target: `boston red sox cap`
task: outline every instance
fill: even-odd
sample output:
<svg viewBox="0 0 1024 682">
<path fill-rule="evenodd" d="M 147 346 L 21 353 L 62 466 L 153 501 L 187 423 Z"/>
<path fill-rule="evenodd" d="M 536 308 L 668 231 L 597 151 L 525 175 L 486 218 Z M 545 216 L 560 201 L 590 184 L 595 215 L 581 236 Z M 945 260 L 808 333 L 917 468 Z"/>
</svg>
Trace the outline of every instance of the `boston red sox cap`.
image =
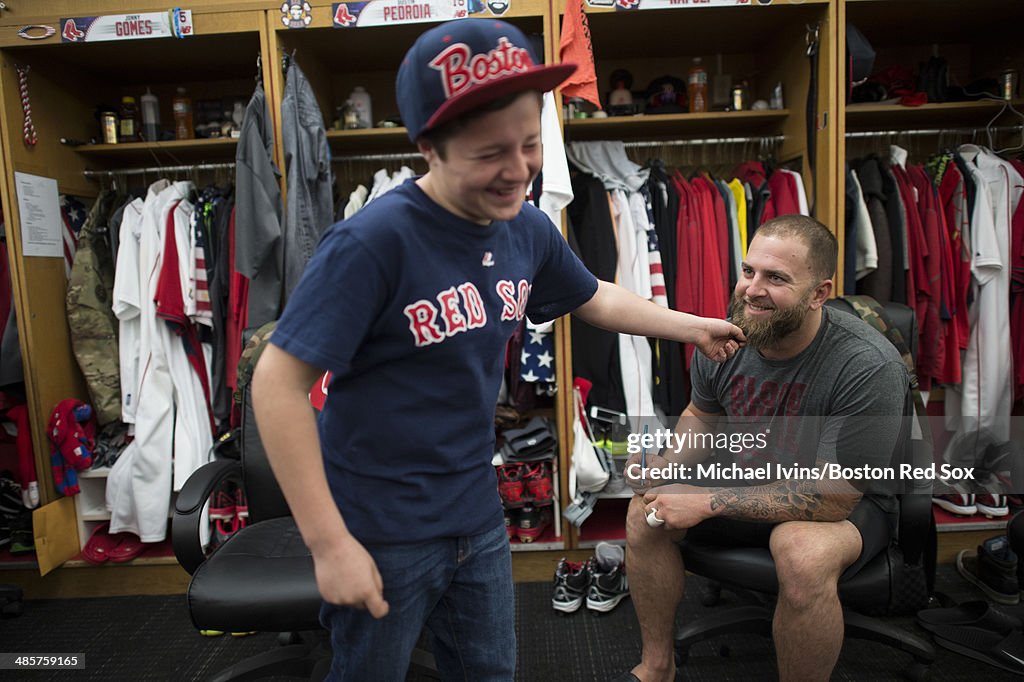
<svg viewBox="0 0 1024 682">
<path fill-rule="evenodd" d="M 519 29 L 508 23 L 491 19 L 468 18 L 445 22 L 423 33 L 409 50 L 400 66 L 396 82 L 396 94 L 399 110 L 410 139 L 414 141 L 423 133 L 472 110 L 504 96 L 528 90 L 548 91 L 557 87 L 577 69 L 575 64 L 542 65 L 533 57 L 527 38 Z"/>
</svg>

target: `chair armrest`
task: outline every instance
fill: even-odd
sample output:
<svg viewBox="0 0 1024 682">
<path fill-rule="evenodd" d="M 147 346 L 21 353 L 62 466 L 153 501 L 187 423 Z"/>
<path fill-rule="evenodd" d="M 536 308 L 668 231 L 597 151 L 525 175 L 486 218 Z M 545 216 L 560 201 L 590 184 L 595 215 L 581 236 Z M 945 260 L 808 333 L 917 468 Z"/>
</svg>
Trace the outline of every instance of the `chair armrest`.
<svg viewBox="0 0 1024 682">
<path fill-rule="evenodd" d="M 175 502 L 172 520 L 172 544 L 177 560 L 188 573 L 192 575 L 205 558 L 200 539 L 200 524 L 202 520 L 202 510 L 207 500 L 221 482 L 230 477 L 241 477 L 241 466 L 238 461 L 229 459 L 213 460 L 202 466 L 191 474 L 179 492 Z"/>
</svg>

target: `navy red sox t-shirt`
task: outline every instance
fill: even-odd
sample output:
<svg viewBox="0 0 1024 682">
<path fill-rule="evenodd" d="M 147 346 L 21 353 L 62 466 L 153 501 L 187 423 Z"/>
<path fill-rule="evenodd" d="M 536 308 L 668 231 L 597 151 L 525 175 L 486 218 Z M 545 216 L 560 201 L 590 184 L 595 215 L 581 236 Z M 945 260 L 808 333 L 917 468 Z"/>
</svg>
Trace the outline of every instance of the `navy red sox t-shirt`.
<svg viewBox="0 0 1024 682">
<path fill-rule="evenodd" d="M 461 219 L 433 202 L 411 179 L 327 231 L 292 296 L 270 341 L 308 363 L 333 373 L 319 427 L 327 477 L 336 502 L 352 534 L 364 544 L 392 544 L 477 534 L 503 523 L 492 460 L 494 449 L 494 409 L 502 378 L 506 343 L 525 314 L 536 323 L 553 319 L 587 302 L 596 293 L 597 281 L 573 253 L 546 216 L 528 203 L 514 220 L 481 225 Z"/>
</svg>

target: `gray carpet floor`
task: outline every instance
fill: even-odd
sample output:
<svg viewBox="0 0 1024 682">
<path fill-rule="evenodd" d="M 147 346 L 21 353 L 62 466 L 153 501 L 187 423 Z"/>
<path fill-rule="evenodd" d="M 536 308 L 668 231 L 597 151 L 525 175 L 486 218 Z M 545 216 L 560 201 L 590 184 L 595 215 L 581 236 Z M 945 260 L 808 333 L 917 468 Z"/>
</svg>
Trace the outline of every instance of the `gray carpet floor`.
<svg viewBox="0 0 1024 682">
<path fill-rule="evenodd" d="M 23 672 L 0 671 L 0 680 L 166 680 L 173 681 L 209 679 L 226 666 L 277 646 L 275 634 L 263 633 L 245 637 L 203 637 L 194 631 L 189 619 L 184 595 L 27 601 L 20 617 L 0 619 L 0 652 L 84 653 L 86 670 Z M 516 586 L 517 602 L 518 663 L 517 680 L 533 682 L 610 680 L 639 661 L 640 649 L 639 626 L 630 600 L 625 600 L 612 613 L 596 616 L 583 609 L 572 616 L 561 616 L 550 608 L 550 585 L 543 583 L 525 583 Z M 770 639 L 752 635 L 730 635 L 695 645 L 685 670 L 685 679 L 700 681 L 775 680 L 775 654 Z M 832 680 L 901 680 L 911 657 L 876 643 L 847 639 Z M 984 680 L 988 682 L 1019 679 L 1007 673 L 939 647 L 932 679 L 938 681 Z M 959 577 L 950 565 L 940 568 L 936 587 L 959 603 L 982 595 Z M 704 607 L 699 600 L 705 586 L 700 578 L 688 580 L 687 597 L 678 614 L 680 624 L 717 607 Z M 909 617 L 895 620 L 912 632 L 927 636 Z M 722 607 L 736 600 L 725 592 Z M 410 680 L 427 679 L 410 674 Z"/>
</svg>

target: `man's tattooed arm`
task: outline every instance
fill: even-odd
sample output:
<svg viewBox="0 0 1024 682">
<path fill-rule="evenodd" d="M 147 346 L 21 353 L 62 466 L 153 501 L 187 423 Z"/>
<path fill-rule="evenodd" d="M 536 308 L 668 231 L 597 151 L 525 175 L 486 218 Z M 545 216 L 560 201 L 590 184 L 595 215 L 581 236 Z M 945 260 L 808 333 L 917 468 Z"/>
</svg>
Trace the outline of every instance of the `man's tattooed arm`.
<svg viewBox="0 0 1024 682">
<path fill-rule="evenodd" d="M 760 486 L 712 489 L 710 502 L 711 514 L 741 520 L 764 522 L 809 521 L 837 521 L 846 519 L 861 497 L 860 493 L 840 481 L 838 486 L 830 482 L 807 480 L 785 480 Z"/>
</svg>

